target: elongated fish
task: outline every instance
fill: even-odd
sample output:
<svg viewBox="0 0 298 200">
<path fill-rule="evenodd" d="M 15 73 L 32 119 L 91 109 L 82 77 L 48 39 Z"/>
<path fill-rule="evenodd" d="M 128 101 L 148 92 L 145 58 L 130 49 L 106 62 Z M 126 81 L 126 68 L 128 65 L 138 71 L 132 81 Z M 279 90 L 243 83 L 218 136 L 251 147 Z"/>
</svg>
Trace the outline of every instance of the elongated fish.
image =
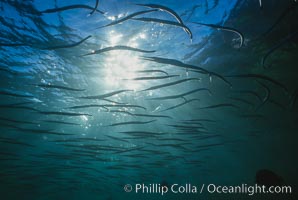
<svg viewBox="0 0 298 200">
<path fill-rule="evenodd" d="M 0 142 L 4 143 L 13 144 L 25 146 L 32 147 L 33 147 L 35 146 L 27 143 L 26 143 L 18 141 L 14 139 L 13 140 L 10 138 L 0 138 Z"/>
<path fill-rule="evenodd" d="M 166 12 L 174 17 L 177 21 L 178 22 L 181 24 L 183 24 L 183 22 L 179 15 L 173 10 L 170 8 L 162 5 L 154 4 L 135 4 L 137 5 L 146 7 L 154 9 L 158 9 L 158 10 Z"/>
<path fill-rule="evenodd" d="M 99 0 L 96 0 L 96 2 L 94 8 L 91 12 L 90 15 L 92 15 L 97 9 L 99 4 Z"/>
<path fill-rule="evenodd" d="M 244 103 L 251 106 L 252 107 L 255 105 L 249 101 L 242 98 L 234 97 L 230 97 L 230 99 Z"/>
<path fill-rule="evenodd" d="M 151 123 L 157 121 L 155 120 L 152 120 L 148 121 L 130 121 L 126 122 L 114 123 L 108 126 L 116 126 L 131 125 L 135 125 L 146 124 Z"/>
<path fill-rule="evenodd" d="M 183 98 L 188 95 L 201 91 L 207 91 L 210 95 L 212 94 L 210 90 L 207 88 L 196 88 L 198 89 L 191 90 L 191 91 L 176 95 L 166 96 L 162 97 L 158 97 L 147 99 L 150 100 L 167 100 L 172 99 Z"/>
<path fill-rule="evenodd" d="M 122 110 L 110 110 L 107 112 L 114 113 L 120 113 L 132 116 L 134 116 L 134 114 L 130 112 Z"/>
<path fill-rule="evenodd" d="M 44 50 L 53 50 L 67 48 L 71 48 L 79 45 L 88 39 L 92 37 L 90 34 L 89 36 L 88 36 L 84 38 L 80 41 L 72 44 L 61 45 L 57 46 L 51 46 L 43 48 L 41 49 Z"/>
<path fill-rule="evenodd" d="M 178 27 L 181 27 L 189 36 L 191 41 L 193 39 L 193 35 L 191 31 L 188 27 L 183 24 L 167 20 L 160 19 L 154 18 L 148 18 L 142 17 L 144 18 L 132 18 L 132 20 L 134 20 L 146 22 L 151 22 L 158 23 L 166 25 L 170 25 Z"/>
<path fill-rule="evenodd" d="M 194 119 L 182 120 L 185 122 L 206 122 L 215 123 L 218 121 L 214 120 L 201 118 L 199 119 Z"/>
<path fill-rule="evenodd" d="M 179 129 L 186 129 L 184 130 L 191 129 L 195 129 L 204 128 L 201 126 L 196 126 L 190 125 L 192 126 L 186 125 L 179 125 L 169 124 L 165 124 L 168 126 L 173 127 Z"/>
<path fill-rule="evenodd" d="M 278 107 L 282 110 L 286 110 L 286 106 L 279 102 L 271 99 L 270 100 L 269 98 L 268 103 L 270 103 Z"/>
<path fill-rule="evenodd" d="M 69 107 L 66 109 L 74 109 L 89 108 L 103 108 L 107 109 L 104 105 L 96 104 L 87 104 L 89 105 L 85 105 L 75 106 Z"/>
<path fill-rule="evenodd" d="M 140 49 L 127 46 L 119 45 L 117 46 L 107 47 L 105 48 L 93 51 L 93 52 L 82 55 L 80 56 L 86 56 L 90 55 L 99 54 L 110 51 L 117 50 L 124 50 L 133 51 L 145 53 L 152 53 L 156 51 L 154 50 L 144 50 Z"/>
<path fill-rule="evenodd" d="M 281 14 L 275 22 L 262 36 L 265 37 L 277 27 L 280 22 L 282 22 L 283 19 L 290 13 L 295 10 L 295 9 L 297 5 L 297 3 L 294 3 L 294 2 L 290 4 Z"/>
<path fill-rule="evenodd" d="M 36 134 L 44 134 L 51 135 L 66 136 L 71 136 L 76 134 L 69 133 L 65 133 L 57 132 L 49 130 L 50 131 L 45 130 L 33 129 L 28 129 L 20 128 L 17 130 L 24 132 Z"/>
<path fill-rule="evenodd" d="M 187 142 L 187 140 L 178 138 L 160 138 L 157 140 L 164 141 L 174 141 L 183 142 Z"/>
<path fill-rule="evenodd" d="M 138 70 L 134 72 L 141 73 L 162 73 L 166 75 L 170 75 L 165 71 L 161 70 Z"/>
<path fill-rule="evenodd" d="M 114 153 L 124 153 L 138 150 L 145 148 L 143 147 L 136 147 L 134 148 L 130 148 L 123 150 L 117 151 Z"/>
<path fill-rule="evenodd" d="M 132 18 L 136 16 L 152 12 L 159 11 L 156 9 L 151 9 L 153 10 L 148 10 L 136 12 L 126 16 L 127 17 L 124 17 L 120 19 L 114 21 L 106 25 L 96 28 L 97 29 L 106 27 L 114 25 L 119 24 Z"/>
<path fill-rule="evenodd" d="M 204 125 L 200 122 L 192 121 L 184 121 L 181 123 L 189 125 L 198 125 L 202 126 Z"/>
<path fill-rule="evenodd" d="M 39 110 L 33 107 L 18 105 L 11 105 L 7 104 L 9 105 L 0 105 L 0 108 L 9 109 L 17 109 L 26 110 L 35 111 L 39 112 Z"/>
<path fill-rule="evenodd" d="M 207 148 L 215 146 L 219 146 L 224 145 L 226 144 L 223 142 L 221 143 L 208 144 L 204 145 L 197 146 L 195 147 L 199 149 L 203 148 Z M 194 152 L 197 150 L 194 150 L 190 152 Z"/>
<path fill-rule="evenodd" d="M 31 98 L 35 96 L 32 95 L 20 94 L 12 92 L 5 90 L 0 90 L 0 95 L 4 95 L 8 96 L 19 97 Z"/>
<path fill-rule="evenodd" d="M 57 124 L 70 125 L 79 125 L 81 124 L 70 122 L 61 121 L 55 120 L 42 120 L 42 122 L 51 123 Z"/>
<path fill-rule="evenodd" d="M 213 5 L 209 8 L 208 4 L 206 7 L 207 11 L 206 9 L 205 13 L 208 13 L 212 10 L 218 6 L 219 2 L 219 0 L 214 0 L 213 3 Z"/>
<path fill-rule="evenodd" d="M 0 104 L 0 107 L 10 107 L 17 106 L 21 106 L 29 104 L 32 104 L 34 102 L 28 101 L 24 102 L 10 104 Z"/>
<path fill-rule="evenodd" d="M 102 99 L 116 95 L 121 93 L 133 91 L 134 90 L 119 90 L 117 91 L 116 91 L 100 95 L 93 96 L 79 97 L 82 99 Z"/>
<path fill-rule="evenodd" d="M 14 123 L 25 124 L 39 124 L 35 122 L 34 122 L 19 120 L 12 119 L 1 117 L 0 118 L 1 121 L 5 121 Z"/>
<path fill-rule="evenodd" d="M 1 66 L 0 67 L 0 71 L 2 71 L 12 75 L 17 75 L 18 73 L 14 71 L 8 69 L 8 67 L 4 68 Z M 0 44 L 0 46 L 1 46 L 1 45 Z"/>
<path fill-rule="evenodd" d="M 63 86 L 58 85 L 46 84 L 32 84 L 32 85 L 44 88 L 48 88 L 59 89 L 71 91 L 79 91 L 77 92 L 81 91 L 85 91 L 87 89 L 82 89 L 74 88 Z"/>
<path fill-rule="evenodd" d="M 53 115 L 68 116 L 92 116 L 92 115 L 84 113 L 78 113 L 66 112 L 62 112 L 46 111 L 39 111 L 38 113 L 46 115 Z"/>
<path fill-rule="evenodd" d="M 141 56 L 142 59 L 155 62 L 157 63 L 173 65 L 174 66 L 183 68 L 187 69 L 191 69 L 195 71 L 194 72 L 198 73 L 205 74 L 209 75 L 210 79 L 213 76 L 217 77 L 222 80 L 231 87 L 232 87 L 232 84 L 223 76 L 214 72 L 209 71 L 201 67 L 193 65 L 187 64 L 184 63 L 178 60 L 165 58 L 159 57 L 155 57 Z"/>
<path fill-rule="evenodd" d="M 9 67 L 0 66 L 0 71 L 2 71 L 8 73 L 12 75 L 16 75 L 17 73 L 11 70 L 9 70 Z M 0 46 L 1 46 L 1 45 L 0 44 Z"/>
<path fill-rule="evenodd" d="M 90 15 L 93 11 L 94 13 L 94 8 L 90 6 L 86 5 L 79 4 L 75 4 L 75 5 L 64 6 L 59 8 L 48 9 L 41 11 L 38 12 L 42 14 L 45 13 L 51 13 L 60 12 L 68 10 L 77 9 L 86 9 L 91 10 L 91 11 Z M 105 14 L 106 13 L 97 9 L 95 9 L 95 11 L 101 13 L 101 14 Z"/>
<path fill-rule="evenodd" d="M 239 107 L 233 104 L 227 103 L 220 103 L 222 104 L 217 104 L 209 106 L 198 108 L 201 109 L 208 109 L 221 108 L 226 107 L 239 108 Z"/>
<path fill-rule="evenodd" d="M 257 98 L 259 101 L 262 101 L 262 99 L 260 95 L 256 92 L 251 90 L 239 90 L 235 91 L 232 91 L 239 94 L 250 94 Z"/>
<path fill-rule="evenodd" d="M 265 63 L 268 57 L 279 48 L 287 43 L 298 34 L 298 29 L 297 27 L 296 31 L 293 32 L 288 35 L 283 39 L 271 48 L 266 52 L 262 59 L 262 65 L 265 69 L 266 68 Z"/>
<path fill-rule="evenodd" d="M 122 131 L 118 133 L 122 133 L 130 135 L 163 135 L 164 133 L 157 132 L 143 131 Z"/>
<path fill-rule="evenodd" d="M 258 83 L 266 90 L 266 94 L 261 103 L 256 109 L 257 110 L 263 106 L 269 99 L 271 94 L 271 91 L 269 87 L 265 84 L 257 80 L 257 84 Z"/>
<path fill-rule="evenodd" d="M 185 82 L 195 80 L 201 80 L 198 78 L 186 78 L 188 79 L 184 79 L 176 81 L 163 84 L 159 85 L 153 86 L 144 90 L 141 91 L 144 91 L 153 90 L 162 88 L 170 86 L 179 84 Z"/>
<path fill-rule="evenodd" d="M 121 137 L 116 137 L 108 135 L 105 135 L 105 136 L 110 138 L 114 140 L 125 142 L 130 143 L 128 140 L 124 139 Z"/>
<path fill-rule="evenodd" d="M 196 11 L 196 9 L 202 7 L 202 5 L 200 4 L 196 5 L 194 5 L 191 10 L 186 11 L 185 16 L 189 11 L 190 13 L 187 18 L 186 21 L 190 21 L 188 20 L 191 19 L 193 15 Z"/>
<path fill-rule="evenodd" d="M 244 37 L 242 33 L 236 29 L 228 27 L 221 26 L 213 24 L 209 24 L 196 22 L 192 22 L 192 23 L 200 25 L 205 26 L 219 30 L 227 31 L 235 33 L 238 35 L 240 39 L 240 43 L 239 47 L 240 49 L 243 45 Z"/>
<path fill-rule="evenodd" d="M 174 77 L 178 77 L 180 75 L 168 75 L 164 76 L 159 76 L 145 77 L 140 77 L 129 79 L 122 79 L 125 80 L 154 80 L 165 79 Z"/>
<path fill-rule="evenodd" d="M 133 114 L 133 116 L 143 117 L 156 118 L 170 118 L 170 119 L 173 117 L 165 115 L 160 115 L 146 114 Z"/>
<path fill-rule="evenodd" d="M 24 128 L 12 125 L 9 125 L 10 127 L 18 130 L 19 131 L 31 133 L 36 134 L 43 134 L 58 135 L 74 135 L 72 134 L 62 133 L 54 132 L 53 130 L 45 129 L 38 129 Z"/>
<path fill-rule="evenodd" d="M 183 68 L 188 69 L 192 69 L 196 71 L 196 72 L 200 72 L 204 74 L 209 74 L 209 71 L 203 68 L 197 66 L 186 64 L 178 60 L 165 58 L 159 57 L 153 57 L 145 56 L 141 56 L 142 59 L 150 61 L 157 62 L 155 63 L 167 64 Z"/>
<path fill-rule="evenodd" d="M 0 46 L 11 47 L 28 46 L 31 46 L 29 44 L 21 43 L 0 43 Z"/>
<path fill-rule="evenodd" d="M 170 110 L 180 107 L 191 102 L 196 101 L 201 101 L 198 99 L 189 99 L 191 100 L 186 100 L 183 102 L 174 106 L 167 108 L 163 110 L 160 111 L 162 112 Z"/>
<path fill-rule="evenodd" d="M 136 105 L 130 104 L 117 104 L 119 105 L 113 104 L 103 104 L 103 106 L 105 106 L 107 108 L 113 107 L 124 108 L 139 108 L 144 110 L 148 110 L 143 106 Z"/>
<path fill-rule="evenodd" d="M 192 144 L 190 143 L 186 143 L 172 144 L 159 144 L 149 143 L 145 143 L 148 144 L 158 147 L 162 148 L 163 147 L 170 147 L 174 148 L 181 149 L 188 151 L 189 151 L 189 149 L 184 147 L 183 145 L 188 144 Z"/>
<path fill-rule="evenodd" d="M 116 104 L 126 104 L 128 103 L 119 102 L 108 99 L 104 98 L 105 99 L 100 99 L 104 101 L 105 101 Z"/>
<path fill-rule="evenodd" d="M 281 83 L 267 76 L 259 74 L 240 74 L 236 75 L 228 75 L 224 77 L 239 78 L 253 78 L 265 80 L 270 82 L 273 83 L 273 84 L 278 86 L 284 90 L 287 94 L 289 93 L 287 88 Z"/>
<path fill-rule="evenodd" d="M 98 142 L 107 141 L 103 139 L 91 138 L 81 137 L 79 138 L 64 139 L 56 140 L 51 141 L 54 142 L 80 142 L 85 141 Z"/>
<path fill-rule="evenodd" d="M 116 108 L 140 108 L 144 110 L 148 110 L 143 106 L 127 104 L 115 104 L 117 105 L 113 104 L 86 104 L 88 105 L 84 105 L 68 107 L 67 109 L 72 109 L 89 108 L 104 108 L 108 110 L 108 108 L 113 108 L 111 107 Z"/>
</svg>

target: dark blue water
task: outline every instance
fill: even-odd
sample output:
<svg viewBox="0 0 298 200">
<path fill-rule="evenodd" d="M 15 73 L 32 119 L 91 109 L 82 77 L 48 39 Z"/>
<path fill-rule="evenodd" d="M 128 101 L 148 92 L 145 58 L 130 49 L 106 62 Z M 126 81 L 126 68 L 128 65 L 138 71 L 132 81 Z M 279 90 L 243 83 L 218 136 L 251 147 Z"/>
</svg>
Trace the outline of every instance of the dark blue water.
<svg viewBox="0 0 298 200">
<path fill-rule="evenodd" d="M 226 1 L 208 0 L 187 1 L 177 0 L 159 1 L 117 0 L 99 1 L 98 8 L 94 9 L 96 1 L 78 0 L 73 1 L 59 0 L 0 0 L 0 185 L 1 199 L 43 200 L 70 199 L 76 200 L 89 199 L 260 199 L 294 199 L 297 186 L 297 119 L 298 104 L 297 47 L 298 41 L 297 6 L 294 1 L 262 1 L 262 9 L 258 1 L 232 0 Z M 253 185 L 257 182 L 256 173 L 262 169 L 271 170 L 278 177 L 279 185 L 290 185 L 294 194 L 210 194 L 206 189 L 200 194 L 201 186 L 211 184 L 234 186 L 244 184 Z M 174 184 L 197 186 L 198 192 L 144 194 L 136 191 L 136 184 L 143 184 L 147 186 L 154 185 L 170 187 Z M 132 14 L 153 9 L 153 11 L 136 15 L 127 20 L 122 20 Z M 125 192 L 123 188 L 127 183 L 132 186 L 132 192 Z M 161 9 L 150 8 L 153 4 Z"/>
</svg>

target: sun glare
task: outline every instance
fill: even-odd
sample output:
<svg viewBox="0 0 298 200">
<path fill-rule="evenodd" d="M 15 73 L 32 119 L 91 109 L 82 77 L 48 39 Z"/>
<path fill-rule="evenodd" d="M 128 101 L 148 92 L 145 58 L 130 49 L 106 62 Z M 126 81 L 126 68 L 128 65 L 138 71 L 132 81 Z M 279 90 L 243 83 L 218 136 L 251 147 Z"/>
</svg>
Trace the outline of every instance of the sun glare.
<svg viewBox="0 0 298 200">
<path fill-rule="evenodd" d="M 122 34 L 116 34 L 115 31 L 111 31 L 110 33 L 111 37 L 109 39 L 110 44 L 113 45 L 117 44 L 121 39 L 123 36 Z"/>
<path fill-rule="evenodd" d="M 126 88 L 126 89 L 137 90 L 142 86 L 142 81 L 130 80 L 139 76 L 138 75 L 137 71 L 146 68 L 145 64 L 139 58 L 140 53 L 131 51 L 123 50 L 114 50 L 116 51 L 111 51 L 106 54 L 104 62 L 105 64 L 105 78 L 104 82 L 109 89 Z M 112 47 L 118 44 L 125 45 L 131 47 L 138 48 L 139 44 L 139 40 L 142 40 L 146 38 L 146 35 L 143 33 L 139 34 L 132 38 L 128 41 L 123 41 L 123 34 L 118 34 L 114 31 L 111 31 L 109 37 L 109 42 Z"/>
</svg>

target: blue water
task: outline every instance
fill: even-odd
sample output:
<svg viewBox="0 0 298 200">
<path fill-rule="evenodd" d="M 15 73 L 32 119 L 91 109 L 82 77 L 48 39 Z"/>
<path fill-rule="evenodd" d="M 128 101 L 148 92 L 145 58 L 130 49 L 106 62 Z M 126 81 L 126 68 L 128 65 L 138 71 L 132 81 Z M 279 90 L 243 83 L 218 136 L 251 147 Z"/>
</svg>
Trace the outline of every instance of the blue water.
<svg viewBox="0 0 298 200">
<path fill-rule="evenodd" d="M 231 0 L 225 1 L 209 0 L 186 1 L 179 0 L 157 1 L 119 0 L 99 1 L 98 10 L 91 14 L 97 1 L 77 0 L 0 0 L 0 185 L 1 199 L 34 199 L 38 200 L 67 199 L 79 200 L 84 199 L 249 199 L 295 199 L 295 194 L 267 194 L 250 196 L 246 194 L 211 194 L 205 191 L 194 194 L 189 193 L 145 194 L 135 192 L 135 184 L 158 184 L 164 186 L 192 184 L 200 189 L 201 184 L 236 185 L 255 185 L 256 173 L 262 169 L 272 170 L 283 180 L 281 184 L 290 185 L 294 192 L 297 187 L 297 110 L 298 81 L 297 76 L 297 6 L 292 0 L 282 1 L 263 1 L 263 9 L 259 5 L 259 1 Z M 171 9 L 182 19 L 184 28 L 175 17 L 164 10 L 158 10 L 136 16 L 121 23 L 116 22 L 134 13 L 152 9 L 138 4 L 157 4 Z M 90 7 L 71 9 L 51 13 L 41 12 L 49 9 L 62 8 L 70 5 L 86 5 Z M 135 20 L 144 17 L 171 21 L 177 25 L 162 23 Z M 125 46 L 131 50 L 108 49 L 98 54 L 98 50 L 114 47 Z M 124 192 L 125 184 L 132 184 L 133 192 Z M 216 28 L 194 23 L 202 23 L 220 27 Z M 278 20 L 281 15 L 288 7 L 288 12 Z M 243 37 L 243 46 L 237 30 Z M 191 37 L 186 27 L 193 33 Z M 116 25 L 102 27 L 111 23 Z"/>
</svg>

